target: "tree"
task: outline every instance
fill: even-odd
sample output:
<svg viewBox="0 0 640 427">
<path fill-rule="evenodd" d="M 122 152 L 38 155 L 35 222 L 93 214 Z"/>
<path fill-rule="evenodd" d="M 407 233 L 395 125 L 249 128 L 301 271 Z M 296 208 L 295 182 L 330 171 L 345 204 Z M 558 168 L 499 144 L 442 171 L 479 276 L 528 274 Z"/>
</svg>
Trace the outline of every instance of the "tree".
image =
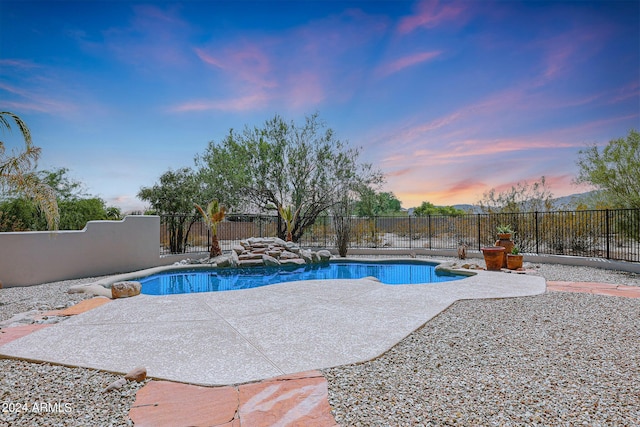
<svg viewBox="0 0 640 427">
<path fill-rule="evenodd" d="M 356 216 L 364 217 L 385 216 L 397 216 L 402 214 L 401 207 L 401 203 L 392 192 L 378 192 L 366 185 L 365 187 L 360 189 L 359 194 L 359 201 L 356 202 L 356 208 L 355 212 Z"/>
<path fill-rule="evenodd" d="M 432 203 L 427 201 L 423 201 L 421 205 L 415 208 L 413 212 L 415 216 L 443 215 L 450 216 L 455 216 L 464 215 L 465 212 L 452 206 L 436 206 Z"/>
<path fill-rule="evenodd" d="M 194 210 L 194 202 L 200 201 L 202 197 L 201 188 L 196 175 L 192 169 L 184 167 L 175 171 L 169 170 L 161 175 L 158 183 L 150 187 L 142 187 L 137 196 L 142 200 L 149 202 L 153 210 L 159 215 L 164 216 L 163 220 L 168 228 L 169 232 L 169 248 L 172 253 L 180 253 L 184 252 L 188 236 L 192 225 L 197 221 L 198 217 Z"/>
<path fill-rule="evenodd" d="M 46 222 L 49 229 L 54 230 L 58 228 L 59 215 L 55 191 L 39 179 L 33 170 L 41 152 L 40 148 L 33 145 L 29 128 L 16 114 L 9 112 L 0 112 L 0 128 L 4 131 L 11 131 L 11 123 L 15 122 L 21 133 L 25 144 L 24 151 L 10 155 L 6 155 L 6 147 L 4 142 L 0 140 L 0 190 L 4 192 L 23 195 L 36 202 L 46 217 Z"/>
<path fill-rule="evenodd" d="M 69 170 L 65 168 L 57 168 L 52 171 L 44 170 L 35 173 L 39 181 L 53 189 L 57 195 L 56 201 L 59 215 L 58 228 L 65 230 L 78 230 L 84 228 L 88 221 L 109 219 L 108 210 L 118 208 L 106 208 L 104 200 L 98 197 L 88 195 L 84 192 L 82 183 L 68 177 Z M 7 217 L 13 220 L 5 222 L 4 227 L 10 228 L 2 231 L 43 230 L 47 228 L 47 221 L 45 215 L 35 202 L 23 197 L 16 197 L 0 202 L 0 207 Z"/>
<path fill-rule="evenodd" d="M 294 212 L 291 206 L 284 207 L 280 206 L 278 210 L 280 217 L 285 221 L 286 231 L 286 241 L 292 241 L 293 239 L 292 233 L 294 224 L 297 217 L 300 211 L 298 210 Z"/>
<path fill-rule="evenodd" d="M 211 231 L 210 259 L 223 254 L 222 253 L 217 235 L 217 227 L 220 222 L 222 222 L 225 216 L 226 207 L 218 202 L 218 200 L 214 199 L 207 206 L 206 210 L 199 205 L 195 204 L 196 209 L 200 212 L 207 226 Z"/>
<path fill-rule="evenodd" d="M 372 170 L 370 165 L 358 163 L 359 150 L 352 148 L 336 138 L 333 131 L 320 122 L 318 114 L 306 117 L 305 124 L 286 123 L 279 115 L 267 121 L 262 128 L 246 128 L 241 134 L 232 129 L 221 143 L 210 142 L 204 154 L 196 158 L 206 185 L 218 192 L 218 197 L 231 207 L 238 207 L 242 211 L 256 210 L 264 212 L 270 207 L 292 206 L 293 211 L 299 212 L 293 224 L 292 239 L 296 242 L 319 216 L 337 203 L 345 189 L 369 185 L 377 185 L 382 182 L 382 175 Z M 285 222 L 278 211 L 278 237 L 285 239 L 287 231 Z"/>
<path fill-rule="evenodd" d="M 575 183 L 588 183 L 600 189 L 602 194 L 612 206 L 627 208 L 640 208 L 640 133 L 632 128 L 626 138 L 613 139 L 600 151 L 596 144 L 579 151 L 579 158 L 577 162 L 579 172 Z"/>
<path fill-rule="evenodd" d="M 519 182 L 508 190 L 499 193 L 493 188 L 483 194 L 483 199 L 477 202 L 478 205 L 484 213 L 513 213 L 543 211 L 550 211 L 553 207 L 552 198 L 554 197 L 546 185 L 546 180 L 543 175 L 538 183 L 529 184 L 525 181 L 522 183 Z"/>
</svg>

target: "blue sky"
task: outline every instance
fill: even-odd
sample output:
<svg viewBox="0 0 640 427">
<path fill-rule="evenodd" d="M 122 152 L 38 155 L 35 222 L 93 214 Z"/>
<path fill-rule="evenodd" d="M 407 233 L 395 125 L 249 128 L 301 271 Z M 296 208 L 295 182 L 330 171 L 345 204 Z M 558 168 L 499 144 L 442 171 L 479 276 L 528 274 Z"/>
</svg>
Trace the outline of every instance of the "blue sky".
<svg viewBox="0 0 640 427">
<path fill-rule="evenodd" d="M 386 191 L 393 191 L 406 208 L 428 201 L 438 204 L 474 203 L 490 188 L 505 189 L 518 182 L 538 180 L 544 174 L 554 195 L 561 196 L 586 190 L 570 184 L 576 173 L 577 151 L 591 144 L 605 145 L 609 140 L 626 136 L 631 128 L 640 128 L 640 3 L 636 1 L 569 2 L 463 1 L 192 1 L 176 2 L 78 1 L 18 2 L 0 0 L 0 109 L 18 113 L 31 128 L 35 144 L 44 150 L 38 168 L 65 167 L 94 194 L 127 211 L 145 206 L 135 196 L 141 187 L 153 185 L 164 171 L 192 165 L 195 154 L 202 153 L 210 140 L 220 141 L 231 128 L 260 125 L 277 114 L 297 122 L 317 111 L 340 138 L 362 148 L 361 160 L 374 164 L 387 175 Z"/>
</svg>

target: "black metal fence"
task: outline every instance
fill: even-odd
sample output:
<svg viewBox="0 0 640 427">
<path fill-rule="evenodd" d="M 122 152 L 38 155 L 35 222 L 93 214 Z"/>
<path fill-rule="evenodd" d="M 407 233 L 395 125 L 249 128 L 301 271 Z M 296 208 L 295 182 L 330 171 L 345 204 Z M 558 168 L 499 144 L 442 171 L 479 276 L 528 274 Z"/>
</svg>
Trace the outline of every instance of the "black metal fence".
<svg viewBox="0 0 640 427">
<path fill-rule="evenodd" d="M 584 256 L 636 262 L 640 262 L 640 209 L 620 209 L 488 214 L 470 214 L 458 216 L 394 217 L 355 218 L 347 217 L 339 219 L 348 223 L 350 232 L 350 248 L 427 249 L 456 249 L 461 244 L 465 244 L 471 250 L 495 244 L 496 238 L 496 228 L 500 225 L 509 225 L 515 232 L 513 239 L 522 253 Z M 209 232 L 197 216 L 162 216 L 161 221 L 161 250 L 163 254 L 174 253 L 208 252 Z M 243 239 L 251 237 L 274 237 L 277 233 L 277 217 L 257 215 L 232 215 L 218 225 L 218 237 L 223 249 L 229 249 Z M 336 248 L 337 237 L 334 225 L 336 218 L 326 216 L 319 218 L 313 226 L 306 231 L 298 243 L 304 247 Z"/>
</svg>

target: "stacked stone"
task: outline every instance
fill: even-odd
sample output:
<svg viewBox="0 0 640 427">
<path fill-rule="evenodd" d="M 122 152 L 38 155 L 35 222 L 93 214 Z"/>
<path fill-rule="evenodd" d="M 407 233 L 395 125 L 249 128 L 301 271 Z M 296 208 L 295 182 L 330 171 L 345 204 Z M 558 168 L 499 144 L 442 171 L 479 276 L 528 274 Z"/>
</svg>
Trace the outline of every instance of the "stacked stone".
<svg viewBox="0 0 640 427">
<path fill-rule="evenodd" d="M 331 257 L 331 253 L 327 250 L 321 250 L 316 252 L 306 249 L 301 249 L 298 245 L 293 242 L 287 242 L 278 238 L 251 238 L 240 241 L 240 244 L 233 247 L 231 254 L 230 264 L 237 267 L 260 266 L 301 265 L 324 262 L 328 261 Z"/>
</svg>

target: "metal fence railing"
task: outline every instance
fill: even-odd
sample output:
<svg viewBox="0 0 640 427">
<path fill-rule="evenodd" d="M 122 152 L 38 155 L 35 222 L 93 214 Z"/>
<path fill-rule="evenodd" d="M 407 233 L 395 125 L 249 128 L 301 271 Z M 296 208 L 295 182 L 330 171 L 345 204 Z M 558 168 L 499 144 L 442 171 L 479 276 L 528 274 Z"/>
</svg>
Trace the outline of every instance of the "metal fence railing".
<svg viewBox="0 0 640 427">
<path fill-rule="evenodd" d="M 515 233 L 513 239 L 522 253 L 584 256 L 636 262 L 640 262 L 640 209 L 590 210 L 486 214 L 470 214 L 455 216 L 434 215 L 422 217 L 403 217 L 341 218 L 349 224 L 350 233 L 349 248 L 430 249 L 455 249 L 462 243 L 472 250 L 496 243 L 496 226 L 509 224 Z M 161 216 L 161 254 L 208 252 L 209 232 L 197 215 Z M 218 238 L 223 250 L 228 250 L 241 240 L 251 237 L 272 237 L 277 235 L 277 217 L 258 215 L 232 215 L 218 225 Z M 303 235 L 298 243 L 303 247 L 320 248 L 335 248 L 337 239 L 334 224 L 335 218 L 326 216 L 319 218 Z"/>
</svg>

